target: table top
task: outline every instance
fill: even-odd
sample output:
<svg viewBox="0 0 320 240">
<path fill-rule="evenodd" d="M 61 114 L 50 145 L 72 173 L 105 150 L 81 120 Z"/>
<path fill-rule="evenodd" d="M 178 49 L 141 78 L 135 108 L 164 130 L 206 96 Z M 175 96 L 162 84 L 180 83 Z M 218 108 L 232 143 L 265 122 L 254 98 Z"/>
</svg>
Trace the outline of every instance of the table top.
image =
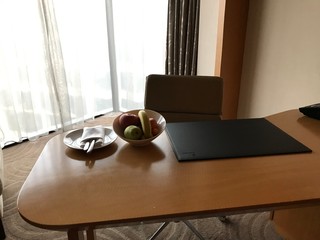
<svg viewBox="0 0 320 240">
<path fill-rule="evenodd" d="M 297 110 L 291 110 L 267 117 L 268 120 L 314 151 L 310 153 L 306 153 L 256 157 L 193 161 L 180 163 L 176 159 L 166 133 L 162 133 L 151 145 L 143 147 L 132 147 L 119 138 L 109 146 L 94 151 L 90 154 L 69 148 L 63 144 L 64 133 L 53 137 L 46 145 L 20 191 L 18 199 L 18 209 L 21 216 L 30 223 L 39 227 L 51 229 L 62 229 L 85 226 L 118 225 L 151 221 L 157 221 L 231 214 L 294 207 L 306 204 L 320 204 L 320 121 L 306 117 Z"/>
</svg>

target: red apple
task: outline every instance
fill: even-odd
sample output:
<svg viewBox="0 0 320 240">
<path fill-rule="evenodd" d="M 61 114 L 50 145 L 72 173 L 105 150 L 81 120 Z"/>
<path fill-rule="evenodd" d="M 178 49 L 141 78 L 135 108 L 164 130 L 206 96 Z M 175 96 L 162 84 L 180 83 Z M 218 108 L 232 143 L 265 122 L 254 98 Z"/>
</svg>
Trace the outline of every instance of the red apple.
<svg viewBox="0 0 320 240">
<path fill-rule="evenodd" d="M 154 118 L 149 118 L 150 123 L 151 127 L 152 135 L 154 136 L 158 134 L 160 130 L 160 128 L 157 122 Z"/>
<path fill-rule="evenodd" d="M 120 115 L 119 120 L 119 124 L 122 129 L 124 129 L 130 125 L 132 125 L 139 126 L 140 124 L 140 120 L 138 116 L 132 113 L 122 113 L 124 114 Z"/>
</svg>

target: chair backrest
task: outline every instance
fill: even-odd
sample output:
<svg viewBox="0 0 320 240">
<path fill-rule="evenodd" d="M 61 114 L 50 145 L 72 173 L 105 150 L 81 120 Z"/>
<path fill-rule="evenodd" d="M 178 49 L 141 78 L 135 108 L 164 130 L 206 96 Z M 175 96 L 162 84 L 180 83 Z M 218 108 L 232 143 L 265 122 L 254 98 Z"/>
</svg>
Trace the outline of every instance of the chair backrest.
<svg viewBox="0 0 320 240">
<path fill-rule="evenodd" d="M 189 121 L 212 120 L 221 119 L 222 107 L 223 86 L 223 82 L 222 78 L 214 76 L 187 76 L 165 75 L 159 75 L 153 74 L 146 77 L 145 98 L 144 104 L 146 109 L 150 109 L 161 113 L 165 118 L 167 122 L 182 122 Z"/>
</svg>

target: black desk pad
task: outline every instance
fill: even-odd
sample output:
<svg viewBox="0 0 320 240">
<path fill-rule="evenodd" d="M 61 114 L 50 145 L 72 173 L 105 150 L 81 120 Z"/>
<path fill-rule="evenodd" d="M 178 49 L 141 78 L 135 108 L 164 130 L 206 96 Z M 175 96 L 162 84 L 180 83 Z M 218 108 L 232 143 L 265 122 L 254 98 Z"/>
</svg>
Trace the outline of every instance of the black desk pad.
<svg viewBox="0 0 320 240">
<path fill-rule="evenodd" d="M 254 118 L 252 119 L 245 119 L 213 121 L 184 122 L 172 123 L 167 123 L 166 130 L 175 154 L 178 161 L 186 161 L 212 159 L 232 158 L 283 154 L 302 153 L 313 151 L 274 125 L 264 118 Z"/>
</svg>

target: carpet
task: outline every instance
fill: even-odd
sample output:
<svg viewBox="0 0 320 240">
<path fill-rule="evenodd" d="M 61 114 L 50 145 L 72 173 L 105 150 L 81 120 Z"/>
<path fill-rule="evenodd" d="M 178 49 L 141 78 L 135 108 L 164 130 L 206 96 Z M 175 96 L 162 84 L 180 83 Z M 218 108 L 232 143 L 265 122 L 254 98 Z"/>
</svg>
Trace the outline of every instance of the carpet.
<svg viewBox="0 0 320 240">
<path fill-rule="evenodd" d="M 3 222 L 7 237 L 6 240 L 43 240 L 52 239 L 63 240 L 67 239 L 66 232 L 52 231 L 34 227 L 23 220 L 18 213 L 16 202 L 21 187 L 46 143 L 51 138 L 58 133 L 54 133 L 47 136 L 41 137 L 37 140 L 29 141 L 7 147 L 3 149 L 4 161 L 4 213 Z M 228 216 L 228 220 L 226 223 L 222 222 L 217 218 L 212 218 L 189 220 L 206 239 L 225 240 L 280 240 L 282 239 L 277 233 L 270 218 L 270 212 L 260 212 L 258 213 L 253 213 Z M 134 226 L 119 227 L 100 229 L 96 230 L 97 239 L 120 240 L 135 240 L 146 239 L 157 229 L 160 224 L 142 224 Z M 176 240 L 176 239 L 189 240 L 198 239 L 183 222 L 174 222 L 169 224 L 157 239 Z M 103 124 L 107 125 L 111 123 L 110 117 L 104 116 L 87 122 L 85 126 L 92 126 L 96 124 Z"/>
</svg>

